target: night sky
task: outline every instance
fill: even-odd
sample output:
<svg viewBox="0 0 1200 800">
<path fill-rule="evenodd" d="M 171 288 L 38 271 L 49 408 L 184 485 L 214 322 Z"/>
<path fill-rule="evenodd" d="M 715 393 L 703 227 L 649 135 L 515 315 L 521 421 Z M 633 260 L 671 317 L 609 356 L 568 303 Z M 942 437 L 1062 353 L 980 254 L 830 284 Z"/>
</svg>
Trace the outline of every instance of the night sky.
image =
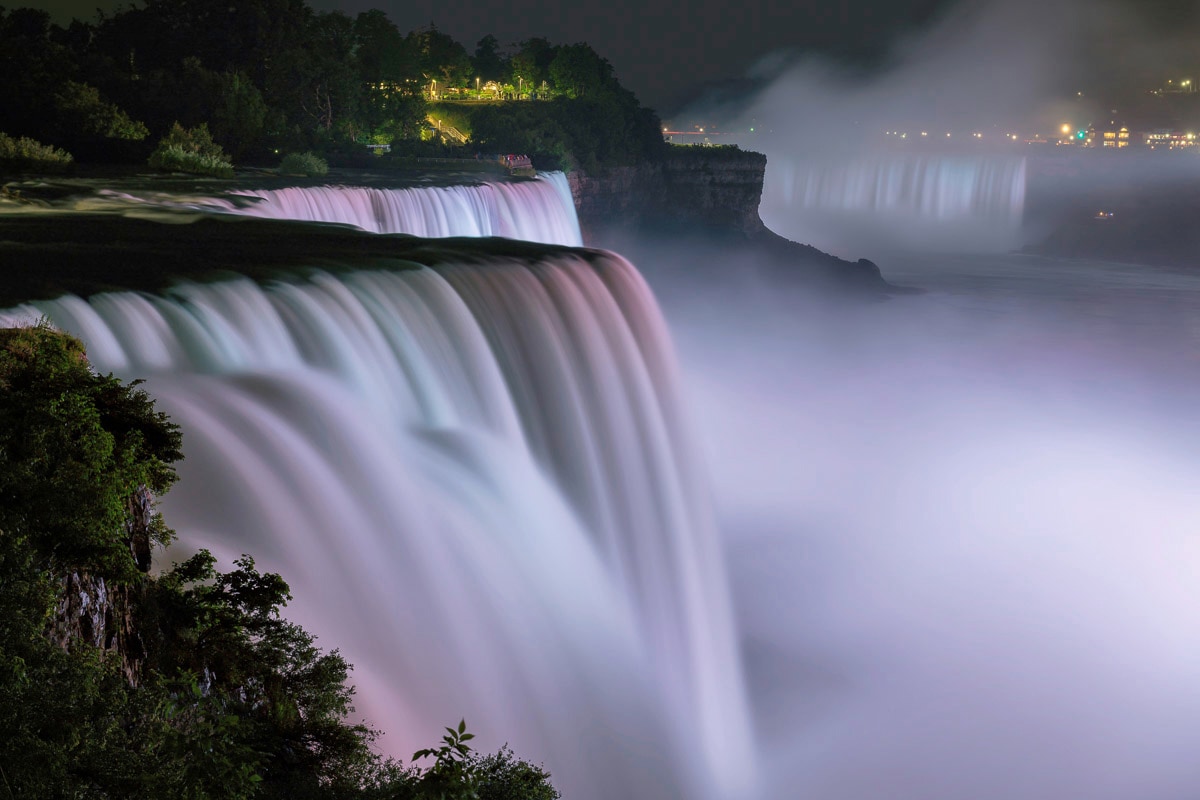
<svg viewBox="0 0 1200 800">
<path fill-rule="evenodd" d="M 618 78 L 646 104 L 668 114 L 693 97 L 708 83 L 740 77 L 763 57 L 778 50 L 793 55 L 828 55 L 856 68 L 886 66 L 888 54 L 897 42 L 911 41 L 949 17 L 967 15 L 984 4 L 975 0 L 710 0 L 508 0 L 503 4 L 488 0 L 308 0 L 318 10 L 340 9 L 352 15 L 370 8 L 382 8 L 403 32 L 433 23 L 472 50 L 481 37 L 491 32 L 504 44 L 539 35 L 555 43 L 586 41 L 614 64 Z M 1013 0 L 1002 3 L 1024 18 L 1031 31 L 1038 29 L 1046 8 L 1070 8 L 1070 13 L 1057 15 L 1079 29 L 1061 31 L 1065 38 L 1086 30 L 1091 38 L 1085 57 L 1095 58 L 1098 70 L 1127 59 L 1138 60 L 1138 51 L 1164 52 L 1158 47 L 1134 47 L 1128 37 L 1151 38 L 1160 34 L 1175 41 L 1200 29 L 1200 4 L 1189 0 Z M 35 0 L 31 5 L 49 10 L 62 23 L 73 16 L 91 20 L 97 7 L 109 10 L 125 3 L 114 0 Z M 1097 23 L 1120 7 L 1139 23 L 1132 26 L 1125 20 L 1097 32 Z"/>
</svg>

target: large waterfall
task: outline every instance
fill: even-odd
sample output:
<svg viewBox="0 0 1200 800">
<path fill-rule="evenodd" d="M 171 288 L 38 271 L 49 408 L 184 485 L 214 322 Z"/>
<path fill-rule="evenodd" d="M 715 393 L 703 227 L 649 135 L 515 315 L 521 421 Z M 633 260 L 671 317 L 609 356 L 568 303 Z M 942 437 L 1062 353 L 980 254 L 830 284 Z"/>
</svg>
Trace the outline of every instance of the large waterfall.
<svg viewBox="0 0 1200 800">
<path fill-rule="evenodd" d="M 1010 156 L 924 155 L 889 154 L 838 160 L 813 161 L 784 157 L 771 159 L 764 186 L 763 219 L 771 228 L 791 238 L 836 249 L 830 242 L 837 239 L 843 247 L 846 238 L 840 230 L 833 238 L 820 235 L 823 227 L 844 225 L 857 233 L 856 240 L 876 232 L 905 243 L 917 242 L 922 248 L 937 244 L 939 239 L 950 239 L 950 248 L 1010 248 L 1023 220 L 1026 190 L 1026 159 Z"/>
<path fill-rule="evenodd" d="M 180 483 L 164 501 L 165 514 L 190 547 L 205 546 L 227 559 L 247 551 L 292 582 L 298 599 L 291 613 L 356 665 L 360 712 L 390 733 L 390 748 L 402 754 L 428 743 L 444 725 L 464 716 L 486 745 L 510 742 L 518 753 L 544 762 L 571 799 L 746 797 L 755 771 L 727 585 L 708 501 L 680 405 L 671 346 L 654 299 L 631 264 L 615 255 L 513 262 L 325 273 L 263 287 L 246 280 L 179 286 L 164 297 L 122 292 L 60 299 L 13 310 L 8 317 L 43 316 L 83 338 L 96 368 L 142 379 L 186 433 Z"/>
</svg>

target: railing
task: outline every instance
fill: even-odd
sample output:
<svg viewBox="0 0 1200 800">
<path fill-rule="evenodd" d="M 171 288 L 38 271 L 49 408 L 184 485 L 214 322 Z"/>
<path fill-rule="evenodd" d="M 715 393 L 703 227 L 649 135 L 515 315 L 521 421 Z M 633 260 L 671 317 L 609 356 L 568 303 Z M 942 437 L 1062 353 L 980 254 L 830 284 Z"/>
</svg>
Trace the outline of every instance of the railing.
<svg viewBox="0 0 1200 800">
<path fill-rule="evenodd" d="M 436 130 L 451 139 L 460 144 L 465 144 L 469 140 L 468 136 L 464 134 L 455 127 L 444 123 L 440 120 L 434 118 L 431 114 L 427 118 Z"/>
</svg>

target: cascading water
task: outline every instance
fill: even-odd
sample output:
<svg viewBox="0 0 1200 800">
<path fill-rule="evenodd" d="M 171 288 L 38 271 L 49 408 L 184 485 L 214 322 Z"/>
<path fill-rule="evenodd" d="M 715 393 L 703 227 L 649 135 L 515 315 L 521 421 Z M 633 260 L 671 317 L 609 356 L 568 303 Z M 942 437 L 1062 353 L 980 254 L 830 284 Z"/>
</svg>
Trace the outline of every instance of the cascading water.
<svg viewBox="0 0 1200 800">
<path fill-rule="evenodd" d="M 400 233 L 429 238 L 494 236 L 548 244 L 582 246 L 582 238 L 570 190 L 564 173 L 552 172 L 527 180 L 466 185 L 401 188 L 380 188 L 360 186 L 289 187 L 278 189 L 240 189 L 223 196 L 185 198 L 175 195 L 106 191 L 98 206 L 102 207 L 114 203 L 223 212 L 255 217 L 346 224 L 374 233 Z M 95 207 L 95 201 L 84 204 L 87 209 Z"/>
<path fill-rule="evenodd" d="M 509 741 L 520 754 L 545 762 L 571 799 L 746 797 L 756 773 L 723 563 L 681 413 L 670 344 L 653 298 L 635 269 L 620 257 L 562 256 L 532 264 L 513 262 L 327 274 L 261 288 L 248 280 L 179 287 L 163 297 L 118 293 L 60 299 L 17 310 L 11 316 L 43 316 L 81 336 L 97 369 L 141 378 L 186 433 L 180 483 L 163 504 L 168 519 L 188 542 L 229 558 L 247 551 L 294 583 L 297 619 L 355 663 L 361 711 L 392 734 L 392 749 L 406 754 L 460 715 L 489 742 Z"/>
<path fill-rule="evenodd" d="M 1023 222 L 1026 188 L 1026 161 L 1023 157 L 943 155 L 934 156 L 882 155 L 856 158 L 841 162 L 796 160 L 788 157 L 771 158 L 765 179 L 762 216 L 769 227 L 791 238 L 835 249 L 820 232 L 831 223 L 851 227 L 857 234 L 851 241 L 879 232 L 902 243 L 917 242 L 924 248 L 947 239 L 950 249 L 1009 249 Z M 836 238 L 847 241 L 839 230 Z"/>
<path fill-rule="evenodd" d="M 974 217 L 984 217 L 1004 222 L 1019 221 L 1023 211 L 1025 187 L 1025 158 L 931 157 L 896 157 L 857 160 L 845 165 L 799 164 L 772 173 L 771 189 L 788 205 L 800 209 L 828 209 L 905 214 L 915 217 L 951 221 Z"/>
</svg>

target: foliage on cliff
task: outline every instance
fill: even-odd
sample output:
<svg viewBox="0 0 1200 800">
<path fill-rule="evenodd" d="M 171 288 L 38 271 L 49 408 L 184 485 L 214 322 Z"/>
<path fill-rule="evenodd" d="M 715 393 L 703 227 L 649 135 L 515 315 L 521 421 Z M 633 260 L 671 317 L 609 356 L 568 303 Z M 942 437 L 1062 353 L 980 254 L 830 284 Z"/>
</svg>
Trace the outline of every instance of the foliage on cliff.
<svg viewBox="0 0 1200 800">
<path fill-rule="evenodd" d="M 560 97 L 546 102 L 487 105 L 470 108 L 471 148 L 491 153 L 519 153 L 529 155 L 538 169 L 581 169 L 593 175 L 610 168 L 660 160 L 665 155 L 667 146 L 663 141 L 660 121 L 653 111 L 640 106 L 633 94 L 614 83 L 597 88 L 578 98 Z"/>
<path fill-rule="evenodd" d="M 181 433 L 138 386 L 92 372 L 79 341 L 44 325 L 0 331 L 0 787 L 0 795 L 35 800 L 70 797 L 181 800 L 228 798 L 376 800 L 431 797 L 448 787 L 425 771 L 383 760 L 372 750 L 373 729 L 348 721 L 354 692 L 346 682 L 350 665 L 336 652 L 322 653 L 309 634 L 280 615 L 291 593 L 280 575 L 258 573 L 253 560 L 244 555 L 227 574 L 216 571 L 214 558 L 204 550 L 156 578 L 141 553 L 174 537 L 156 513 L 147 518 L 130 499 L 165 492 L 176 479 L 173 464 L 180 459 Z M 471 783 L 449 787 L 489 800 L 557 798 L 544 772 L 501 755 L 469 759 Z M 71 619 L 82 602 L 95 619 Z"/>
<path fill-rule="evenodd" d="M 399 144 L 397 151 L 420 151 L 420 141 L 430 135 L 429 106 L 439 100 L 485 107 L 484 144 L 471 148 L 521 152 L 562 163 L 569 152 L 580 165 L 622 165 L 646 157 L 661 129 L 655 116 L 619 85 L 612 65 L 585 43 L 557 45 L 534 37 L 505 48 L 490 34 L 479 41 L 473 53 L 433 25 L 404 34 L 377 8 L 352 17 L 339 11 L 319 12 L 302 0 L 250 0 L 218 9 L 206 0 L 154 0 L 64 28 L 52 23 L 48 12 L 32 8 L 0 9 L 0 73 L 12 78 L 0 82 L 0 103 L 8 132 L 69 148 L 79 159 L 141 161 L 150 153 L 148 143 L 168 134 L 175 122 L 189 129 L 206 123 L 215 141 L 236 159 L 274 164 L 279 153 L 311 150 L 344 157 L 368 155 L 365 145 Z M 553 98 L 566 104 L 536 109 Z"/>
<path fill-rule="evenodd" d="M 127 581 L 137 574 L 126 530 L 127 503 L 141 485 L 156 493 L 165 492 L 176 479 L 173 463 L 180 458 L 180 434 L 141 389 L 91 372 L 79 341 L 43 326 L 0 331 L 0 529 L 8 539 L 20 537 L 47 570 L 92 570 Z M 149 533 L 155 544 L 166 544 L 173 534 L 161 522 Z"/>
</svg>

